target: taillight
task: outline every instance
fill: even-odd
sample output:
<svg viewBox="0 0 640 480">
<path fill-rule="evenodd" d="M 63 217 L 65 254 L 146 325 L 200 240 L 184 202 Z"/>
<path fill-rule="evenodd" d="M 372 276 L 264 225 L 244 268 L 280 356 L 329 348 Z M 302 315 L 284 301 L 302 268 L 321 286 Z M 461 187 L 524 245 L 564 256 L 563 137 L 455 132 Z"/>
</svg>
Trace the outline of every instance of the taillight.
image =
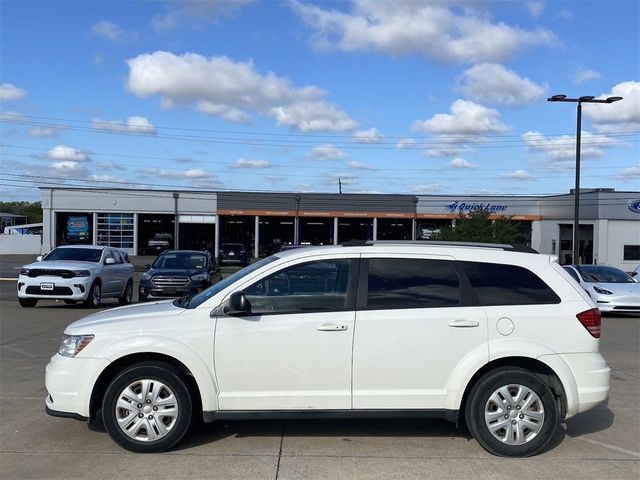
<svg viewBox="0 0 640 480">
<path fill-rule="evenodd" d="M 577 314 L 577 318 L 581 323 L 589 332 L 594 338 L 600 338 L 601 334 L 601 313 L 599 309 L 595 308 Z"/>
</svg>

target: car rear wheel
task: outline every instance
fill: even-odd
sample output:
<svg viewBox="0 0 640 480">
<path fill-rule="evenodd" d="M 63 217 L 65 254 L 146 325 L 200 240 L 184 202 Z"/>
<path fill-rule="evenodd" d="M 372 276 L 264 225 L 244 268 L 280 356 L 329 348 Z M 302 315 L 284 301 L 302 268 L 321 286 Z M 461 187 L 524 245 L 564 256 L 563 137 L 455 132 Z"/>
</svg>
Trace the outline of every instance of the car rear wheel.
<svg viewBox="0 0 640 480">
<path fill-rule="evenodd" d="M 102 414 L 105 428 L 114 441 L 127 450 L 143 453 L 161 452 L 170 449 L 182 439 L 190 426 L 192 411 L 192 401 L 189 390 L 181 373 L 170 365 L 158 362 L 150 362 L 132 366 L 125 370 L 113 380 L 107 389 L 102 406 Z"/>
<path fill-rule="evenodd" d="M 101 285 L 99 281 L 94 281 L 89 291 L 87 298 L 83 303 L 85 307 L 93 308 L 97 308 L 100 304 L 101 300 Z"/>
<path fill-rule="evenodd" d="M 119 304 L 122 305 L 127 305 L 131 303 L 132 302 L 133 294 L 133 283 L 131 279 L 129 279 L 122 295 L 118 299 Z"/>
<path fill-rule="evenodd" d="M 18 298 L 19 302 L 19 304 L 23 307 L 35 307 L 38 301 L 37 299 L 31 298 Z"/>
<path fill-rule="evenodd" d="M 470 392 L 465 414 L 467 424 L 472 434 L 482 447 L 494 455 L 513 457 L 525 457 L 537 454 L 546 447 L 553 437 L 559 425 L 559 415 L 556 401 L 549 387 L 536 375 L 526 370 L 515 367 L 503 367 L 490 372 L 479 380 Z"/>
</svg>

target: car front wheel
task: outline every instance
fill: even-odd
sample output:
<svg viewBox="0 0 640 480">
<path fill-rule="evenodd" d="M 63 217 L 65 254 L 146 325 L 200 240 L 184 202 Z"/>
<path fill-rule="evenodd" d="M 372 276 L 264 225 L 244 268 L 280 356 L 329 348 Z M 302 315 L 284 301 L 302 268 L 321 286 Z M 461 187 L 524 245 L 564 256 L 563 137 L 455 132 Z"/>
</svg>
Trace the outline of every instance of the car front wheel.
<svg viewBox="0 0 640 480">
<path fill-rule="evenodd" d="M 101 285 L 98 281 L 94 281 L 89 291 L 87 298 L 83 303 L 85 307 L 93 308 L 97 308 L 100 304 L 101 300 Z"/>
<path fill-rule="evenodd" d="M 537 454 L 546 447 L 556 433 L 560 418 L 556 401 L 549 387 L 536 375 L 526 370 L 515 367 L 503 367 L 488 373 L 477 382 L 470 393 L 465 413 L 467 425 L 472 434 L 482 447 L 495 455 L 511 457 L 525 457 Z"/>
<path fill-rule="evenodd" d="M 118 299 L 119 305 L 128 305 L 132 302 L 133 294 L 133 283 L 131 279 L 129 279 L 126 285 L 125 289 L 123 293 Z"/>
<path fill-rule="evenodd" d="M 148 453 L 162 452 L 171 448 L 181 440 L 190 426 L 192 411 L 192 401 L 189 390 L 181 373 L 170 365 L 158 362 L 150 362 L 132 366 L 122 372 L 110 384 L 103 399 L 102 414 L 105 428 L 114 441 L 124 448 L 133 452 Z"/>
</svg>

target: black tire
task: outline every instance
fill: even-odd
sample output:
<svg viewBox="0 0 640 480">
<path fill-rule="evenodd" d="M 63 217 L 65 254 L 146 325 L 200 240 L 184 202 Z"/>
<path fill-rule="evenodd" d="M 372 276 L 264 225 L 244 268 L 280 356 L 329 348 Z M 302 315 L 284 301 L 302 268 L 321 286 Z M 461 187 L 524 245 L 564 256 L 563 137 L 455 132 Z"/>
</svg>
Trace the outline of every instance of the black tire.
<svg viewBox="0 0 640 480">
<path fill-rule="evenodd" d="M 105 428 L 113 440 L 126 450 L 141 453 L 155 453 L 165 451 L 173 447 L 182 439 L 189 428 L 191 423 L 193 403 L 190 392 L 181 372 L 172 366 L 161 362 L 146 362 L 128 367 L 115 378 L 107 388 L 102 405 L 102 415 Z M 117 415 L 126 415 L 127 410 L 116 409 L 121 394 L 127 387 L 140 380 L 149 380 L 160 382 L 170 389 L 174 396 L 177 405 L 178 413 L 168 432 L 157 440 L 137 440 L 127 435 L 122 429 L 118 423 Z M 154 411 L 136 414 L 138 407 L 132 403 L 132 423 L 128 425 L 132 432 L 142 432 L 143 438 L 146 434 L 145 425 L 152 427 L 163 421 L 161 415 L 150 419 L 148 414 L 153 417 Z M 141 431 L 134 424 L 141 421 Z M 145 408 L 144 399 L 140 404 Z"/>
<path fill-rule="evenodd" d="M 118 301 L 119 305 L 127 305 L 131 303 L 133 298 L 133 282 L 130 278 L 126 285 L 122 295 L 118 297 Z"/>
<path fill-rule="evenodd" d="M 38 299 L 30 298 L 20 298 L 19 296 L 18 301 L 19 299 L 19 304 L 23 307 L 35 307 L 38 301 Z"/>
<path fill-rule="evenodd" d="M 554 436 L 559 426 L 560 418 L 557 403 L 549 387 L 543 382 L 541 378 L 527 370 L 517 367 L 502 367 L 487 373 L 474 386 L 469 394 L 465 411 L 465 420 L 472 435 L 484 449 L 493 454 L 506 457 L 527 457 L 537 454 L 547 446 Z M 525 443 L 517 444 L 509 444 L 497 438 L 490 430 L 485 419 L 485 409 L 491 407 L 490 398 L 500 387 L 517 385 L 525 387 L 538 396 L 544 414 L 541 427 L 536 434 L 526 426 L 525 421 L 536 421 L 527 416 L 527 411 L 519 409 L 520 404 L 525 405 L 524 399 L 517 402 L 518 406 L 510 407 L 507 400 L 504 404 L 505 410 L 496 410 L 496 414 L 502 411 L 508 418 L 502 416 L 494 421 L 496 425 L 504 419 L 511 423 L 515 421 L 520 426 L 519 419 L 524 417 L 522 425 L 525 437 L 532 436 Z M 507 438 L 511 427 L 507 425 L 505 429 L 498 431 L 498 435 Z M 513 387 L 510 391 L 515 393 L 517 389 Z M 514 414 L 513 410 L 523 412 Z"/>
<path fill-rule="evenodd" d="M 140 294 L 139 292 L 139 296 L 138 298 L 139 302 L 146 302 L 148 298 L 148 295 Z"/>
<path fill-rule="evenodd" d="M 101 300 L 101 284 L 99 280 L 94 280 L 88 293 L 87 299 L 83 301 L 83 305 L 88 308 L 95 308 L 99 307 Z"/>
</svg>

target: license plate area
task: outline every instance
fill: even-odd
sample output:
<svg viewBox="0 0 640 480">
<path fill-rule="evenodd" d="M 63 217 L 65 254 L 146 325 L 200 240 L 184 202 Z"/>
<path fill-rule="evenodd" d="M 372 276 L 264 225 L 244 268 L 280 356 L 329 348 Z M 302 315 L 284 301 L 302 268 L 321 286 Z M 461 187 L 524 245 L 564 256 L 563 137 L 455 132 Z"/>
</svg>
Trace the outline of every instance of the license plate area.
<svg viewBox="0 0 640 480">
<path fill-rule="evenodd" d="M 53 291 L 54 289 L 54 283 L 48 282 L 44 282 L 40 284 L 40 289 L 44 291 Z"/>
<path fill-rule="evenodd" d="M 163 292 L 168 295 L 172 295 L 176 294 L 176 288 L 174 287 L 164 287 Z"/>
</svg>

